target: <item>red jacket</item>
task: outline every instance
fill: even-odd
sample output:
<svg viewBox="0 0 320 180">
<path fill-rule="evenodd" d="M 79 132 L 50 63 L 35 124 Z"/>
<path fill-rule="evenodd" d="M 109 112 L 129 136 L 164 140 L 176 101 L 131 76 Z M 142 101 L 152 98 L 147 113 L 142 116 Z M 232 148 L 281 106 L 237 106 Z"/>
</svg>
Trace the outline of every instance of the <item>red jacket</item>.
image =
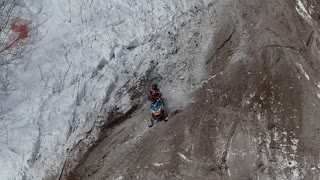
<svg viewBox="0 0 320 180">
<path fill-rule="evenodd" d="M 161 93 L 159 89 L 150 88 L 149 93 L 149 97 L 151 100 L 155 100 L 161 97 Z"/>
</svg>

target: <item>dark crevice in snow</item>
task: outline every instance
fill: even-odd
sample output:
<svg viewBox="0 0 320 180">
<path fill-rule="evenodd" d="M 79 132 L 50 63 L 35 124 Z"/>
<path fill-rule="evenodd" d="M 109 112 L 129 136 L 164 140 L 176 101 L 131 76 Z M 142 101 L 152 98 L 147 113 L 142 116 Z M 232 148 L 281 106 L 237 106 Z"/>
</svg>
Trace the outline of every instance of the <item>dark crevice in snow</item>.
<svg viewBox="0 0 320 180">
<path fill-rule="evenodd" d="M 209 64 L 217 53 L 218 53 L 220 49 L 221 49 L 226 45 L 224 44 L 228 43 L 231 39 L 236 30 L 235 27 L 231 33 L 227 38 L 216 50 L 211 57 L 207 60 L 206 64 Z"/>
<path fill-rule="evenodd" d="M 268 27 L 265 29 L 272 33 L 276 36 L 283 42 L 285 46 L 289 46 L 288 45 L 283 39 L 284 38 L 280 36 L 279 33 L 276 32 Z"/>
<path fill-rule="evenodd" d="M 124 121 L 130 117 L 130 115 L 134 113 L 140 106 L 141 105 L 133 105 L 130 110 L 123 114 L 117 111 L 117 108 L 114 108 L 114 110 L 110 112 L 108 117 L 108 122 L 104 125 L 102 127 L 102 132 L 107 131 L 107 130 L 116 126 L 120 124 Z"/>
<path fill-rule="evenodd" d="M 272 67 L 276 67 L 276 65 L 280 62 L 281 58 L 281 57 L 280 55 L 272 65 Z"/>
<path fill-rule="evenodd" d="M 132 50 L 141 45 L 141 43 L 136 39 L 135 39 L 131 41 L 125 48 L 128 50 Z"/>
<path fill-rule="evenodd" d="M 98 75 L 99 71 L 101 71 L 108 63 L 106 59 L 104 58 L 102 58 L 99 63 L 97 67 L 96 67 L 92 73 L 91 78 L 93 78 Z"/>
<path fill-rule="evenodd" d="M 35 162 L 37 159 L 37 157 L 39 153 L 40 148 L 41 140 L 42 135 L 41 130 L 40 124 L 38 122 L 38 128 L 39 134 L 35 143 L 34 142 L 33 151 L 31 157 L 28 161 L 27 161 L 30 166 L 32 166 Z"/>
<path fill-rule="evenodd" d="M 308 39 L 306 43 L 306 44 L 308 47 L 310 43 L 313 35 L 315 31 L 313 30 L 310 34 Z"/>
<path fill-rule="evenodd" d="M 64 161 L 64 162 L 61 170 L 58 178 L 57 179 L 57 180 L 61 180 L 61 179 L 63 176 L 63 171 L 65 168 L 67 160 Z"/>
</svg>

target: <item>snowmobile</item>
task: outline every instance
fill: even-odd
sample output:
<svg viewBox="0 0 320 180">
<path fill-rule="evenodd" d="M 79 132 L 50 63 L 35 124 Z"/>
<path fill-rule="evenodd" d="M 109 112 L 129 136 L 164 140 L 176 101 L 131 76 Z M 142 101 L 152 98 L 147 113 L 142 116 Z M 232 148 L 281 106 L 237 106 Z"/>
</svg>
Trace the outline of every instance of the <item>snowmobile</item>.
<svg viewBox="0 0 320 180">
<path fill-rule="evenodd" d="M 154 124 L 154 122 L 158 122 L 162 120 L 166 121 L 168 120 L 168 116 L 165 111 L 164 107 L 164 103 L 162 99 L 160 98 L 157 99 L 157 100 L 150 105 L 150 109 L 152 117 L 151 118 L 151 124 L 147 125 L 150 127 L 152 127 Z"/>
</svg>

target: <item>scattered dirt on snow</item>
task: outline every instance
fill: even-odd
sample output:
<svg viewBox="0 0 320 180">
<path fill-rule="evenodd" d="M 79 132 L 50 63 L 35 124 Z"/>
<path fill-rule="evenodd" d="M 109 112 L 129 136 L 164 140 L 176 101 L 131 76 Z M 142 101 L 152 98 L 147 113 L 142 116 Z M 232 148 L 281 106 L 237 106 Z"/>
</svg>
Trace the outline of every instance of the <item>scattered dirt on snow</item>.
<svg viewBox="0 0 320 180">
<path fill-rule="evenodd" d="M 175 112 L 170 118 L 168 122 L 160 122 L 150 129 L 146 128 L 149 120 L 148 103 L 136 109 L 125 119 L 108 129 L 100 140 L 82 158 L 77 167 L 65 178 L 70 179 L 317 179 L 320 174 L 319 164 L 320 156 L 320 107 L 318 82 L 320 81 L 319 40 L 319 28 L 308 22 L 298 13 L 290 0 L 257 0 L 235 1 L 228 0 L 210 4 L 197 12 L 186 26 L 199 26 L 199 37 L 204 34 L 203 28 L 213 34 L 213 39 L 202 40 L 201 44 L 209 44 L 209 49 L 206 53 L 206 61 L 201 64 L 206 66 L 209 78 L 197 84 L 188 83 L 195 86 L 194 100 L 187 106 Z M 311 12 L 319 12 L 316 6 L 308 5 L 307 9 L 314 8 Z M 210 18 L 217 20 L 216 24 L 204 19 Z M 192 24 L 203 18 L 202 24 Z M 170 86 L 169 82 L 163 85 Z"/>
</svg>

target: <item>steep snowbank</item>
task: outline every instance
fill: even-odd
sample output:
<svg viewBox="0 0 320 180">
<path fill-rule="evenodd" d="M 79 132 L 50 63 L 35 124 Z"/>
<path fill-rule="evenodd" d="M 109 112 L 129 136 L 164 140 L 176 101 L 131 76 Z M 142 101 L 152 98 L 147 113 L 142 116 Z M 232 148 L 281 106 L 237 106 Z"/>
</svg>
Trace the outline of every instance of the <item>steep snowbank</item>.
<svg viewBox="0 0 320 180">
<path fill-rule="evenodd" d="M 107 135 L 99 141 L 81 160 L 78 167 L 71 173 L 70 179 L 280 179 L 319 179 L 320 135 L 319 110 L 320 102 L 317 97 L 319 93 L 319 28 L 314 27 L 316 19 L 308 19 L 309 7 L 293 1 L 273 0 L 240 1 L 226 0 L 215 4 L 213 8 L 206 9 L 194 16 L 200 15 L 203 21 L 199 24 L 192 18 L 182 31 L 187 32 L 194 26 L 205 31 L 199 30 L 198 37 L 203 37 L 204 41 L 212 41 L 212 47 L 208 55 L 207 67 L 211 77 L 200 85 L 195 102 L 186 107 L 179 113 L 171 117 L 167 123 L 160 123 L 146 132 L 142 125 L 146 119 L 142 108 L 127 116 L 126 121 L 109 129 Z M 210 19 L 219 21 L 218 26 L 206 26 Z M 208 31 L 213 34 L 212 40 L 206 36 Z M 180 52 L 188 48 L 179 48 Z M 217 4 L 227 3 L 222 7 Z M 202 38 L 193 38 L 197 40 Z"/>
<path fill-rule="evenodd" d="M 67 150 L 80 140 L 84 138 L 94 125 L 101 124 L 103 114 L 116 106 L 124 112 L 130 109 L 130 97 L 126 94 L 128 89 L 140 80 L 152 66 L 153 63 L 157 63 L 164 68 L 176 62 L 170 58 L 158 59 L 174 53 L 169 44 L 161 44 L 162 41 L 170 43 L 170 33 L 177 33 L 177 28 L 192 15 L 191 9 L 198 5 L 208 3 L 203 1 L 188 1 L 184 0 L 176 1 L 162 0 L 150 1 L 116 0 L 72 1 L 50 0 L 46 1 L 34 0 L 25 0 L 21 15 L 24 19 L 28 19 L 35 23 L 32 44 L 28 44 L 32 49 L 26 63 L 15 67 L 15 90 L 8 95 L 1 97 L 0 106 L 4 109 L 14 107 L 0 122 L 0 141 L 2 145 L 0 152 L 0 179 L 41 179 L 59 173 L 67 154 Z M 178 74 L 171 72 L 174 78 L 180 78 L 182 84 L 188 80 L 183 78 L 184 72 Z M 159 54 L 145 56 L 148 51 L 157 47 Z M 177 84 L 173 89 L 182 92 L 186 90 Z M 180 106 L 183 101 L 179 101 L 174 106 Z M 163 91 L 167 91 L 170 98 L 170 93 L 165 86 Z M 201 72 L 196 78 L 198 81 L 201 77 Z M 168 72 L 159 68 L 158 72 Z M 120 97 L 119 92 L 123 93 Z"/>
</svg>

